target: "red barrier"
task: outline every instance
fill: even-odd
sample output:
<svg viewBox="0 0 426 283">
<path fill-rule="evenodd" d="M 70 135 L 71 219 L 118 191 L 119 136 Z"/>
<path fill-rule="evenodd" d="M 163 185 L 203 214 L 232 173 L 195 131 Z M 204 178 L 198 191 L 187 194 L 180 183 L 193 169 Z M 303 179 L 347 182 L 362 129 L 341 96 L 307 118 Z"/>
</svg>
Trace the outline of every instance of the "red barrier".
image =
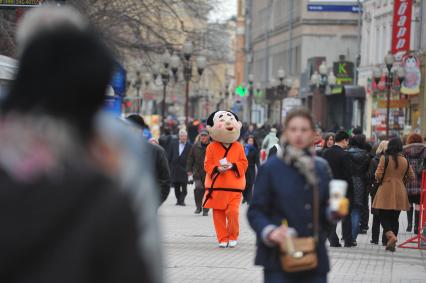
<svg viewBox="0 0 426 283">
<path fill-rule="evenodd" d="M 398 246 L 399 247 L 401 248 L 420 249 L 426 250 L 426 232 L 424 233 L 422 232 L 426 231 L 426 208 L 425 210 L 426 202 L 426 171 L 423 171 L 422 174 L 421 192 L 420 199 L 420 209 L 418 229 L 418 235 L 415 236 L 409 239 Z"/>
</svg>

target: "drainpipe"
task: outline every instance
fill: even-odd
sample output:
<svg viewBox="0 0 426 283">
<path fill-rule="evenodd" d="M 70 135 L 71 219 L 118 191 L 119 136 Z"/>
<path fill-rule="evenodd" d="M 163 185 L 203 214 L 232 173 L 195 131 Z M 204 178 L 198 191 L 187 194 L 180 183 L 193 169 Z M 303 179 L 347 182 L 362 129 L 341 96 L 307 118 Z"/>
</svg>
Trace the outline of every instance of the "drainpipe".
<svg viewBox="0 0 426 283">
<path fill-rule="evenodd" d="M 293 73 L 292 70 L 292 62 L 293 56 L 292 52 L 293 38 L 293 23 L 294 3 L 293 1 L 295 0 L 290 0 L 290 8 L 288 9 L 289 27 L 289 34 L 288 53 L 288 71 L 291 75 Z"/>
</svg>

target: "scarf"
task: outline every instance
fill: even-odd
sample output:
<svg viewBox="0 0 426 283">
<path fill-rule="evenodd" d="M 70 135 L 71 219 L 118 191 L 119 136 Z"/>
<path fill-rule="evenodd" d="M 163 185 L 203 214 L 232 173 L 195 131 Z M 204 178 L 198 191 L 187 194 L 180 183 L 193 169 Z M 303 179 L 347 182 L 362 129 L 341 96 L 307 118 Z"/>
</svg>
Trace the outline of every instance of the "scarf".
<svg viewBox="0 0 426 283">
<path fill-rule="evenodd" d="M 282 146 L 282 153 L 278 155 L 281 160 L 289 166 L 294 168 L 302 175 L 303 175 L 306 181 L 310 186 L 314 187 L 318 185 L 318 178 L 315 171 L 315 163 L 314 154 L 311 150 L 307 149 L 304 150 L 298 149 L 288 144 L 284 143 Z"/>
</svg>

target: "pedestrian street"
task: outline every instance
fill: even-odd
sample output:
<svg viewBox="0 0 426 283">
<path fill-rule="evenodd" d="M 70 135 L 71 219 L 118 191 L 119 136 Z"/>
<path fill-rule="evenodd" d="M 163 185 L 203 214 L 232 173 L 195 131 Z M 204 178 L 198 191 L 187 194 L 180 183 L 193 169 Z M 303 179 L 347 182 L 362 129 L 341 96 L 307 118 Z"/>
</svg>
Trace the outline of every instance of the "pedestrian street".
<svg viewBox="0 0 426 283">
<path fill-rule="evenodd" d="M 248 225 L 245 214 L 247 206 L 242 204 L 240 219 L 241 233 L 238 246 L 233 249 L 221 249 L 217 247 L 211 213 L 206 217 L 193 214 L 195 207 L 193 199 L 193 188 L 188 186 L 187 207 L 175 206 L 175 196 L 171 193 L 168 199 L 159 210 L 159 216 L 163 237 L 162 241 L 165 266 L 166 282 L 175 283 L 208 283 L 263 282 L 262 268 L 254 266 L 255 242 L 255 235 Z M 358 235 L 358 247 L 350 248 L 329 248 L 331 264 L 331 271 L 328 278 L 330 283 L 351 282 L 381 282 L 385 283 L 404 282 L 417 283 L 426 282 L 426 251 L 397 248 L 397 253 L 385 252 L 384 247 L 370 244 L 371 228 L 366 235 Z M 400 215 L 400 225 L 399 243 L 413 235 L 405 232 L 407 223 L 405 212 Z M 337 232 L 340 236 L 340 224 Z"/>
</svg>

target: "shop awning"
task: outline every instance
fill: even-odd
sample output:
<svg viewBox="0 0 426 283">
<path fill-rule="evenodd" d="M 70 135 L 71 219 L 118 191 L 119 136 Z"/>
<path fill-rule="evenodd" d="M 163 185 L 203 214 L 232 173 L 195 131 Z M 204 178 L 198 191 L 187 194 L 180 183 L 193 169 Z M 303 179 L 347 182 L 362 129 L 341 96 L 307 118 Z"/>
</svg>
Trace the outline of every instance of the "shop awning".
<svg viewBox="0 0 426 283">
<path fill-rule="evenodd" d="M 365 93 L 365 88 L 361 86 L 351 85 L 338 85 L 329 90 L 331 92 L 326 94 L 329 95 L 344 95 L 347 97 L 361 98 L 365 98 L 366 94 Z"/>
<path fill-rule="evenodd" d="M 347 85 L 345 85 L 343 89 L 345 96 L 350 97 L 361 98 L 365 98 L 366 94 L 365 93 L 365 88 L 361 86 Z"/>
</svg>

